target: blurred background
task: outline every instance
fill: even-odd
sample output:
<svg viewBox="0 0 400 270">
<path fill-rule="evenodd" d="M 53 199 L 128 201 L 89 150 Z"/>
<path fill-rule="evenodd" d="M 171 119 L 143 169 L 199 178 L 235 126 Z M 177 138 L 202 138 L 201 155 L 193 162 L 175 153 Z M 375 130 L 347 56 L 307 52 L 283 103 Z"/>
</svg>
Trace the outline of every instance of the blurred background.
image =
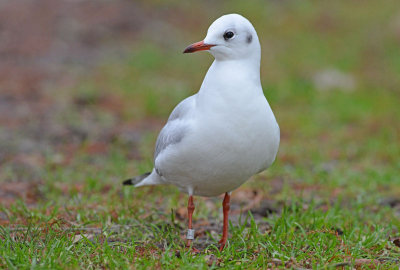
<svg viewBox="0 0 400 270">
<path fill-rule="evenodd" d="M 76 194 L 108 193 L 120 189 L 120 181 L 150 169 L 156 136 L 173 108 L 182 99 L 197 92 L 209 65 L 214 59 L 207 53 L 185 55 L 181 52 L 188 45 L 204 38 L 209 25 L 221 15 L 235 12 L 247 17 L 257 29 L 262 48 L 261 74 L 263 87 L 281 128 L 281 144 L 278 158 L 272 168 L 248 183 L 235 195 L 254 198 L 259 193 L 275 200 L 285 200 L 293 195 L 325 201 L 338 198 L 365 198 L 389 204 L 400 212 L 400 168 L 400 105 L 400 7 L 397 0 L 331 1 L 216 1 L 40 0 L 2 0 L 0 5 L 0 203 L 5 207 L 20 199 L 29 206 L 55 198 L 66 201 Z M 176 206 L 181 197 L 172 186 L 166 190 L 176 195 L 171 204 Z M 153 194 L 162 194 L 166 189 L 154 188 Z M 147 194 L 148 190 L 135 191 L 136 196 Z M 0 215 L 5 223 L 9 217 Z"/>
</svg>

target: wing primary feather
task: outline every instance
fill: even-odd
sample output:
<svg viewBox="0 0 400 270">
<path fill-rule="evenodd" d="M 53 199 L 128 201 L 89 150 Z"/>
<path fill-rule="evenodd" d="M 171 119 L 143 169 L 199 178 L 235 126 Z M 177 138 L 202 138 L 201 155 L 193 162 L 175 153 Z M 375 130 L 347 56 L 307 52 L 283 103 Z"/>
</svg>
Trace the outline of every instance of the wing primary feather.
<svg viewBox="0 0 400 270">
<path fill-rule="evenodd" d="M 142 181 L 143 180 L 151 174 L 152 173 L 148 172 L 144 174 L 142 174 L 142 175 L 131 178 L 124 181 L 123 180 L 123 185 L 135 185 Z"/>
</svg>

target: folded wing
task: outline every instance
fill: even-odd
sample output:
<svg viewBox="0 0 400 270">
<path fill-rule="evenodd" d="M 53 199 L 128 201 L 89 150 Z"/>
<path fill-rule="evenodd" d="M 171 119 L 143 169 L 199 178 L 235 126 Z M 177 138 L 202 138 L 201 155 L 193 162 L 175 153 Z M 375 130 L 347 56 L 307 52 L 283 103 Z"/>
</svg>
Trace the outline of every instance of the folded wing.
<svg viewBox="0 0 400 270">
<path fill-rule="evenodd" d="M 188 123 L 188 119 L 194 107 L 194 96 L 190 96 L 177 105 L 171 114 L 166 124 L 161 131 L 157 139 L 156 144 L 154 156 L 154 162 L 159 155 L 163 153 L 168 147 L 172 147 L 180 143 L 184 138 L 187 133 L 189 125 Z"/>
</svg>

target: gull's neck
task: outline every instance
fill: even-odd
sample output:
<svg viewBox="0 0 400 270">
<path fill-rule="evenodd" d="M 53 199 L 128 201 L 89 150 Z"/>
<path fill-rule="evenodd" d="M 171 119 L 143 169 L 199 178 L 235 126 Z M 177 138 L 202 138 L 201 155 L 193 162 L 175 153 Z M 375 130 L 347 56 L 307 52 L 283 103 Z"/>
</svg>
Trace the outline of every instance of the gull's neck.
<svg viewBox="0 0 400 270">
<path fill-rule="evenodd" d="M 224 79 L 234 82 L 240 80 L 250 80 L 250 82 L 260 82 L 260 61 L 250 58 L 246 59 L 224 60 L 215 60 L 211 66 L 206 76 L 210 76 L 210 80 L 213 76 L 217 76 L 226 75 L 217 79 L 224 82 Z"/>
<path fill-rule="evenodd" d="M 260 77 L 260 61 L 252 59 L 236 59 L 234 60 L 215 60 L 210 67 L 205 77 L 199 92 L 199 96 L 205 95 L 209 96 L 209 95 L 225 97 L 232 96 L 237 96 L 239 97 L 247 94 L 249 95 L 262 92 Z"/>
<path fill-rule="evenodd" d="M 215 60 L 210 67 L 205 77 L 201 87 L 196 97 L 196 107 L 204 112 L 211 110 L 212 111 L 224 111 L 228 112 L 234 110 L 240 110 L 244 108 L 243 104 L 250 104 L 256 99 L 263 95 L 260 79 L 260 61 L 252 61 L 249 59 L 241 60 L 235 59 L 237 60 L 225 60 L 223 61 Z"/>
</svg>

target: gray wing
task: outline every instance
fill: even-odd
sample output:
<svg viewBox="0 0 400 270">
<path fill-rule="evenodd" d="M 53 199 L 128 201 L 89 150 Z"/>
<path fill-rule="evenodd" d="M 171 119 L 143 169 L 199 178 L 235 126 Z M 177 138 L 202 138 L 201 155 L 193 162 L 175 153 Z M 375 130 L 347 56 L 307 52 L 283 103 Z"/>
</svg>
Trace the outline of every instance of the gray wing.
<svg viewBox="0 0 400 270">
<path fill-rule="evenodd" d="M 188 127 L 184 120 L 186 118 L 187 118 L 194 105 L 194 96 L 190 96 L 178 104 L 172 112 L 166 124 L 161 131 L 157 139 L 156 144 L 154 156 L 154 162 L 158 155 L 169 146 L 174 144 L 178 144 L 184 137 Z"/>
<path fill-rule="evenodd" d="M 187 118 L 189 113 L 192 109 L 194 106 L 195 99 L 195 95 L 193 95 L 188 97 L 179 103 L 174 109 L 169 116 L 167 124 L 171 121 L 176 120 Z"/>
</svg>

